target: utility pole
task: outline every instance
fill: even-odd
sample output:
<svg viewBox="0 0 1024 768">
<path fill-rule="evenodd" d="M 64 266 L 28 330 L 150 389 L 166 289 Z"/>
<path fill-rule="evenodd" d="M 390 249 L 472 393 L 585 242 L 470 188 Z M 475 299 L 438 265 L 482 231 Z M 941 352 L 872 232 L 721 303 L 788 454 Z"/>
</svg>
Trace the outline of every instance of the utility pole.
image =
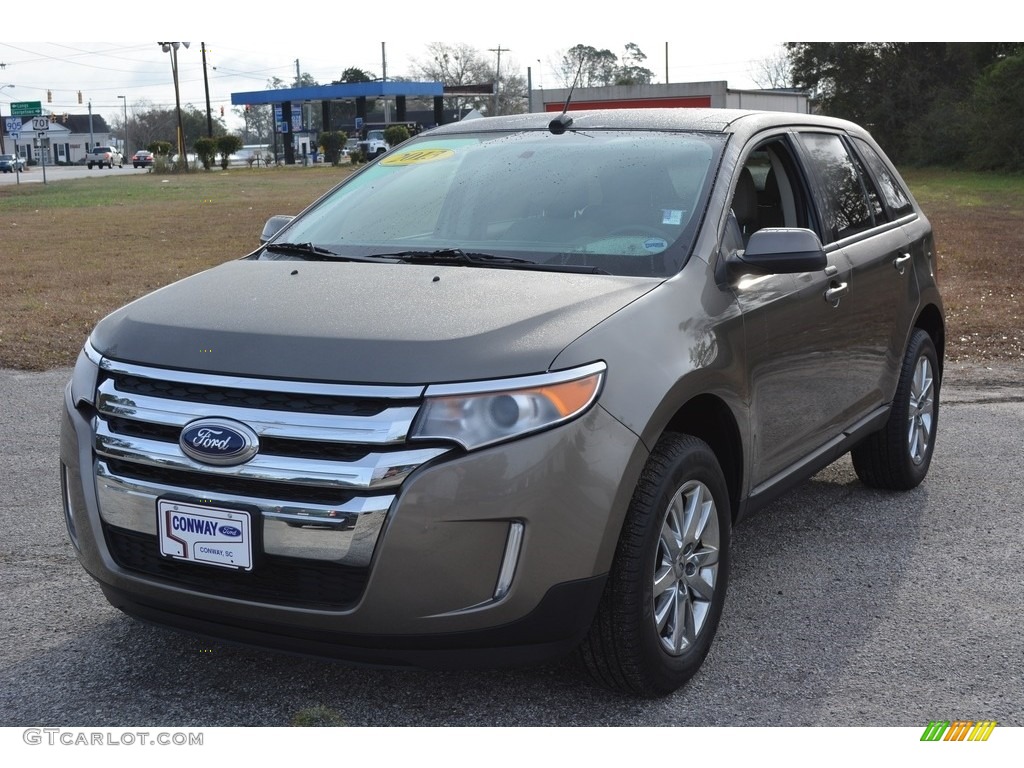
<svg viewBox="0 0 1024 768">
<path fill-rule="evenodd" d="M 490 52 L 497 52 L 497 62 L 494 89 L 494 114 L 499 115 L 500 68 L 501 52 L 510 52 L 510 49 L 503 49 L 500 44 L 496 49 L 489 49 Z"/>
<path fill-rule="evenodd" d="M 207 66 L 205 42 L 201 42 L 201 49 L 203 70 L 206 105 L 208 137 L 212 139 L 213 133 L 210 96 L 209 89 L 207 71 Z"/>
<path fill-rule="evenodd" d="M 386 47 L 386 43 L 381 41 L 382 63 L 382 83 L 387 83 L 387 70 Z M 390 124 L 390 100 L 385 96 L 384 101 L 384 119 L 386 124 Z"/>
</svg>

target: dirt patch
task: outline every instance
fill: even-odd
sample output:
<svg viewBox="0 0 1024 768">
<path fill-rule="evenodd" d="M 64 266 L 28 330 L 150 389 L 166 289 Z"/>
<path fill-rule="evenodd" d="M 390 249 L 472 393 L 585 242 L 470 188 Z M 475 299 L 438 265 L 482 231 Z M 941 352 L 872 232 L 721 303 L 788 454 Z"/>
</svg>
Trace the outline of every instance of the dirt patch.
<svg viewBox="0 0 1024 768">
<path fill-rule="evenodd" d="M 933 201 L 925 208 L 934 228 L 939 262 L 939 279 L 946 310 L 947 330 L 947 357 L 950 362 L 1024 361 L 1024 323 L 1022 319 L 1021 298 L 1024 291 L 1018 279 L 1024 251 L 1024 214 L 1019 207 L 1012 209 L 998 203 L 969 207 Z"/>
</svg>

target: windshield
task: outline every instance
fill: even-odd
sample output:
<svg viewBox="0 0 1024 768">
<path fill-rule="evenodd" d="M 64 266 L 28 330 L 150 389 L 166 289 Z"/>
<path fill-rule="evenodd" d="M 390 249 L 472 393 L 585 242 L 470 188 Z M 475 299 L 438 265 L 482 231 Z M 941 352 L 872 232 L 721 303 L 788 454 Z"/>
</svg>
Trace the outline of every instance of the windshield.
<svg viewBox="0 0 1024 768">
<path fill-rule="evenodd" d="M 414 139 L 340 186 L 280 235 L 283 241 L 314 244 L 341 256 L 360 257 L 385 252 L 454 249 L 514 257 L 548 265 L 584 266 L 619 275 L 664 276 L 677 272 L 689 255 L 724 139 L 716 135 L 655 132 L 593 131 L 560 135 L 540 132 L 486 133 Z"/>
</svg>

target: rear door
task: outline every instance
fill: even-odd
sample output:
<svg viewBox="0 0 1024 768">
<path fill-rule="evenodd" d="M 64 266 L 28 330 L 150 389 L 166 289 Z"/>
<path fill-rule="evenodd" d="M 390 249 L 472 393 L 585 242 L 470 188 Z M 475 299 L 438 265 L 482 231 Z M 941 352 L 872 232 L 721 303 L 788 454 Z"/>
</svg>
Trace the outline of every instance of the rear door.
<svg viewBox="0 0 1024 768">
<path fill-rule="evenodd" d="M 913 291 L 910 238 L 885 204 L 875 182 L 854 150 L 850 138 L 838 132 L 806 131 L 800 134 L 800 143 L 806 153 L 806 162 L 818 191 L 816 198 L 822 215 L 826 240 L 845 254 L 851 267 L 846 296 L 847 310 L 844 316 L 851 334 L 845 339 L 843 354 L 847 360 L 847 398 L 849 410 L 842 418 L 845 427 L 890 401 L 894 391 L 906 335 L 908 307 Z"/>
</svg>

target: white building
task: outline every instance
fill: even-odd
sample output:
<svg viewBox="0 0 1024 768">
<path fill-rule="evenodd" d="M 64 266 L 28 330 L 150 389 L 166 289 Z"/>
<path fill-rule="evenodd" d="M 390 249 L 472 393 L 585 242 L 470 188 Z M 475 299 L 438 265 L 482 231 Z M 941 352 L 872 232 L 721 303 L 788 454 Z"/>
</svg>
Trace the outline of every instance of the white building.
<svg viewBox="0 0 1024 768">
<path fill-rule="evenodd" d="M 84 159 L 89 146 L 120 146 L 121 140 L 111 132 L 105 120 L 99 116 L 59 114 L 50 122 L 45 135 L 50 144 L 46 160 L 47 164 L 73 164 Z M 39 163 L 41 150 L 38 132 L 32 130 L 32 117 L 24 117 L 16 142 L 6 130 L 6 124 L 10 117 L 0 121 L 0 130 L 4 131 L 4 148 L 7 153 L 14 153 L 35 164 Z"/>
</svg>

